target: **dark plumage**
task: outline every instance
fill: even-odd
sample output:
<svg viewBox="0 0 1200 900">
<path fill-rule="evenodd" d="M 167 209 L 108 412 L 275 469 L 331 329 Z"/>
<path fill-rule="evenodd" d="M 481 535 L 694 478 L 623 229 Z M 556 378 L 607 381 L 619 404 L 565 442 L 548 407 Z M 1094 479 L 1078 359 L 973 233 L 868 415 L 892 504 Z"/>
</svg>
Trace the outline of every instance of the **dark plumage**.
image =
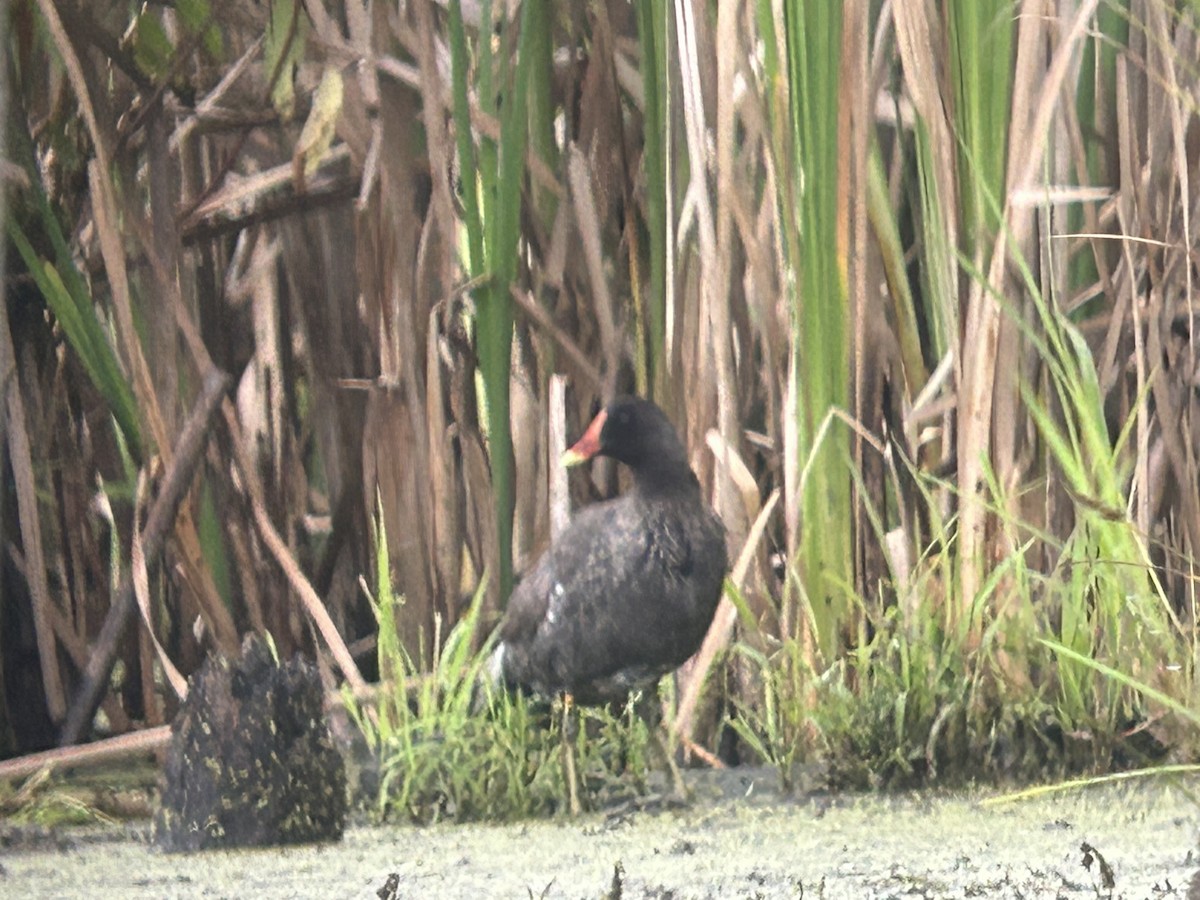
<svg viewBox="0 0 1200 900">
<path fill-rule="evenodd" d="M 713 618 L 728 564 L 723 525 L 705 504 L 681 442 L 664 413 L 647 399 L 618 399 L 601 412 L 563 459 L 567 465 L 603 454 L 631 467 L 635 487 L 619 498 L 584 508 L 513 591 L 494 661 L 496 672 L 507 684 L 551 697 L 564 692 L 583 704 L 623 702 L 632 691 L 651 686 L 697 651 Z"/>
</svg>

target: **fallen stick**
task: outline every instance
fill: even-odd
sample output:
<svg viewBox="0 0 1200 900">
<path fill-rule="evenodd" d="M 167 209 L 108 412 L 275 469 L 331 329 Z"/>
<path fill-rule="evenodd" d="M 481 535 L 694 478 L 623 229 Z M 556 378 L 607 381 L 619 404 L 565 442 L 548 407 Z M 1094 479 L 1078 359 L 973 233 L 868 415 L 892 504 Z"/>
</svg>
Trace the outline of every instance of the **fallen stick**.
<svg viewBox="0 0 1200 900">
<path fill-rule="evenodd" d="M 44 769 L 53 769 L 64 766 L 78 766 L 93 765 L 114 759 L 155 751 L 166 746 L 170 738 L 170 727 L 165 725 L 139 731 L 132 732 L 100 740 L 84 745 L 63 747 L 18 757 L 0 762 L 0 780 L 12 780 L 35 774 Z"/>
</svg>

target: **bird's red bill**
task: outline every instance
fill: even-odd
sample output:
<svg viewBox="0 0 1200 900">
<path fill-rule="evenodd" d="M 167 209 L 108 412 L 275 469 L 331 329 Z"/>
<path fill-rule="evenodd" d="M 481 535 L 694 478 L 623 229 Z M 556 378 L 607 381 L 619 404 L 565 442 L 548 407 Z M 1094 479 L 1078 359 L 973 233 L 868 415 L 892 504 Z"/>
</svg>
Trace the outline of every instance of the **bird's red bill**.
<svg viewBox="0 0 1200 900">
<path fill-rule="evenodd" d="M 601 410 L 595 417 L 579 440 L 563 454 L 561 461 L 563 466 L 572 466 L 580 464 L 590 459 L 599 452 L 601 444 L 601 433 L 605 423 L 607 414 L 605 410 Z"/>
</svg>

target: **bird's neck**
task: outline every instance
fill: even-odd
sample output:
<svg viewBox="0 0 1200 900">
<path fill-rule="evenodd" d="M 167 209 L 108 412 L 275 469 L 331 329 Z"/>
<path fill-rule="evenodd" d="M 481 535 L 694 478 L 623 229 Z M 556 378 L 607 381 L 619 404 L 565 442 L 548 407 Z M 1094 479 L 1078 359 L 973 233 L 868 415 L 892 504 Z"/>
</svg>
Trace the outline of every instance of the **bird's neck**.
<svg viewBox="0 0 1200 900">
<path fill-rule="evenodd" d="M 651 499 L 666 496 L 676 497 L 681 496 L 699 495 L 699 482 L 687 463 L 676 460 L 665 459 L 658 461 L 645 462 L 633 471 L 635 491 L 644 498 Z"/>
</svg>

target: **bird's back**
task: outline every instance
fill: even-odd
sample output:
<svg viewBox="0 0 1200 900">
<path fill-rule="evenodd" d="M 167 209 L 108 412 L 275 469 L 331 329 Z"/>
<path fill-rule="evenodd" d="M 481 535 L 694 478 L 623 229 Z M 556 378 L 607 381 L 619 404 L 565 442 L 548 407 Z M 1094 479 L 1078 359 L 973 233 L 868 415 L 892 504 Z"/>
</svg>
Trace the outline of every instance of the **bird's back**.
<svg viewBox="0 0 1200 900">
<path fill-rule="evenodd" d="M 570 691 L 581 704 L 622 701 L 630 691 L 650 685 L 685 661 L 698 648 L 713 618 L 727 564 L 723 527 L 717 517 L 700 502 L 698 489 L 677 496 L 648 499 L 636 493 L 583 509 L 512 594 L 501 635 L 503 676 L 509 683 L 546 695 Z"/>
</svg>

